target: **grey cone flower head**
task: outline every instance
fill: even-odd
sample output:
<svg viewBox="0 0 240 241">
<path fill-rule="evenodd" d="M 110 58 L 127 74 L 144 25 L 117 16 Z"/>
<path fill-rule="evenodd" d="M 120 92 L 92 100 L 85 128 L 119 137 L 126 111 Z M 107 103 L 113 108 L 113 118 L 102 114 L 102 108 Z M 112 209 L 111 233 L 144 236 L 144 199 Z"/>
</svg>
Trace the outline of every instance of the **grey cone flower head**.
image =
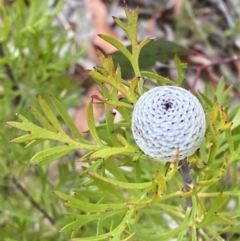
<svg viewBox="0 0 240 241">
<path fill-rule="evenodd" d="M 204 111 L 200 103 L 196 97 L 188 91 L 180 87 L 170 86 L 162 86 L 160 87 L 156 87 L 148 91 L 141 96 L 135 105 L 132 117 L 132 128 L 134 139 L 142 151 L 149 156 L 159 160 L 173 162 L 178 156 L 180 160 L 192 155 L 199 147 L 204 137 L 206 126 L 205 116 Z"/>
</svg>

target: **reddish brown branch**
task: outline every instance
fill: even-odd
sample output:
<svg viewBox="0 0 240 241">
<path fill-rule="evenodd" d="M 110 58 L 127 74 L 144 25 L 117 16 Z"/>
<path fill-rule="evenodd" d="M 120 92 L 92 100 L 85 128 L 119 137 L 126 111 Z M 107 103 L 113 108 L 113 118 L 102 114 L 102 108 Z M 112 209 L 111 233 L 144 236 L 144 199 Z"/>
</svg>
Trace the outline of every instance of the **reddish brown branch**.
<svg viewBox="0 0 240 241">
<path fill-rule="evenodd" d="M 194 92 L 195 90 L 195 89 L 197 82 L 198 81 L 200 76 L 203 71 L 211 67 L 218 65 L 220 65 L 236 61 L 240 59 L 240 56 L 234 55 L 234 56 L 227 58 L 214 61 L 213 61 L 209 64 L 203 65 L 196 67 L 196 74 L 191 87 L 191 91 Z"/>
</svg>

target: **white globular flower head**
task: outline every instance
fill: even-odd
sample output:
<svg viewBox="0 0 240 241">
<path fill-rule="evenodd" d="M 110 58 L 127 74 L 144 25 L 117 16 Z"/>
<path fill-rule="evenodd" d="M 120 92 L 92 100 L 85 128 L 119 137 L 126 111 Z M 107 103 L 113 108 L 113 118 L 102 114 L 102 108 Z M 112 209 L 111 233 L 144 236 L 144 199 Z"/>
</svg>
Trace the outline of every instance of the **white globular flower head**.
<svg viewBox="0 0 240 241">
<path fill-rule="evenodd" d="M 198 99 L 190 92 L 180 87 L 170 86 L 162 86 L 160 87 L 156 87 L 148 91 L 141 96 L 135 105 L 132 117 L 132 130 L 134 139 L 142 151 L 146 154 L 161 161 L 174 162 L 178 155 L 179 161 L 194 154 L 199 147 L 204 137 L 206 127 L 206 123 L 204 111 Z"/>
</svg>

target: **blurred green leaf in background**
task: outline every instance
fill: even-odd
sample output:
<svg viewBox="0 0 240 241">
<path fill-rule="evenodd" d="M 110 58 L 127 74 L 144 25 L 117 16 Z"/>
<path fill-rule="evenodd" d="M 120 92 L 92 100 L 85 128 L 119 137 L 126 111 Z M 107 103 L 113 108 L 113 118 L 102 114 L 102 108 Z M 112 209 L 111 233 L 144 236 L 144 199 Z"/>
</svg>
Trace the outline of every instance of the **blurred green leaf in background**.
<svg viewBox="0 0 240 241">
<path fill-rule="evenodd" d="M 22 145 L 9 146 L 9 139 L 17 135 L 14 130 L 3 128 L 6 119 L 13 118 L 20 112 L 31 121 L 33 117 L 32 112 L 38 119 L 38 113 L 34 106 L 36 102 L 36 94 L 46 96 L 50 93 L 59 98 L 66 108 L 72 108 L 80 103 L 79 94 L 79 85 L 72 84 L 71 70 L 77 60 L 84 55 L 84 48 L 76 46 L 71 29 L 63 29 L 56 21 L 56 17 L 63 6 L 64 1 L 60 1 L 54 6 L 50 7 L 50 1 L 32 0 L 29 6 L 24 0 L 19 0 L 8 6 L 0 4 L 1 17 L 0 58 L 0 170 L 0 240 L 67 240 L 63 236 L 59 237 L 57 226 L 52 225 L 62 221 L 59 217 L 64 209 L 57 199 L 52 196 L 51 191 L 58 186 L 63 186 L 73 185 L 74 179 L 69 182 L 68 177 L 71 172 L 73 177 L 77 175 L 73 158 L 68 157 L 66 161 L 51 168 L 47 167 L 41 167 L 37 169 L 29 167 L 28 162 L 36 151 L 54 146 L 54 143 L 48 142 L 43 143 L 37 142 L 31 144 L 31 148 L 24 149 Z"/>
</svg>

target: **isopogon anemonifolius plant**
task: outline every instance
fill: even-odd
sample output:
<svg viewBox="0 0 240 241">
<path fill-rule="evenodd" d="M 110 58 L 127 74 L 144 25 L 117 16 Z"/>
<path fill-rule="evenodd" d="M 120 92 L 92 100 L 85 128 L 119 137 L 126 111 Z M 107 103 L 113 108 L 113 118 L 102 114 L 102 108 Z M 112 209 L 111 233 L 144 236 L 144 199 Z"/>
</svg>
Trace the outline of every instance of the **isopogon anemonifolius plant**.
<svg viewBox="0 0 240 241">
<path fill-rule="evenodd" d="M 204 136 L 206 127 L 206 123 L 204 111 L 200 103 L 196 97 L 188 91 L 180 87 L 170 86 L 162 86 L 160 87 L 156 87 L 148 91 L 141 96 L 135 105 L 132 117 L 132 128 L 134 139 L 142 151 L 149 156 L 159 160 L 173 162 L 177 157 L 181 160 L 192 155 L 199 148 Z"/>
</svg>

